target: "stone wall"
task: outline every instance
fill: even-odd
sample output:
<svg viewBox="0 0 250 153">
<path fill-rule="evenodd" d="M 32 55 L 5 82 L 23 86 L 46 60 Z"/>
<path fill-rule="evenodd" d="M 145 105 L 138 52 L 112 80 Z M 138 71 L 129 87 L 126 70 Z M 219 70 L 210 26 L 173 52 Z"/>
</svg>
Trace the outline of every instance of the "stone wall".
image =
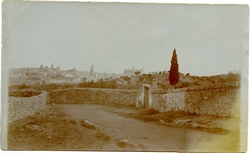
<svg viewBox="0 0 250 153">
<path fill-rule="evenodd" d="M 203 115 L 204 114 L 208 115 L 212 115 L 224 117 L 234 116 L 236 115 L 234 111 L 236 111 L 235 109 L 235 105 L 239 105 L 239 100 L 240 102 L 239 95 L 239 88 L 235 87 L 231 87 L 227 88 L 216 88 L 212 89 L 194 90 L 190 90 L 186 92 L 186 96 L 185 100 L 186 110 L 187 112 L 199 114 Z"/>
<path fill-rule="evenodd" d="M 76 89 L 68 89 L 56 91 L 49 93 L 48 98 L 48 103 L 52 103 L 59 104 L 57 103 L 77 104 L 81 104 L 85 102 L 110 102 L 117 103 L 125 105 L 135 105 L 135 104 L 137 100 L 137 90 L 130 90 L 110 89 L 90 88 L 80 88 Z"/>
<path fill-rule="evenodd" d="M 164 94 L 152 94 L 152 102 L 153 100 L 152 108 L 161 112 L 164 112 L 172 110 L 176 111 L 179 110 L 184 111 L 186 106 L 185 105 L 185 99 L 186 95 L 185 91 L 182 91 L 178 92 L 171 92 Z"/>
<path fill-rule="evenodd" d="M 45 107 L 47 99 L 47 92 L 42 92 L 42 93 L 36 96 L 30 97 L 11 97 L 11 95 L 8 99 L 8 121 L 10 122 L 32 115 L 36 112 L 41 111 L 39 110 L 45 109 Z"/>
<path fill-rule="evenodd" d="M 172 91 L 162 94 L 152 94 L 152 102 L 153 100 L 152 108 L 161 112 L 164 112 L 172 110 L 174 111 L 178 111 L 178 110 L 187 112 L 195 114 L 206 115 L 210 115 L 224 117 L 237 116 L 238 110 L 237 110 L 239 103 L 239 87 L 219 87 L 217 88 L 203 88 L 191 89 L 187 89 L 184 91 Z"/>
</svg>

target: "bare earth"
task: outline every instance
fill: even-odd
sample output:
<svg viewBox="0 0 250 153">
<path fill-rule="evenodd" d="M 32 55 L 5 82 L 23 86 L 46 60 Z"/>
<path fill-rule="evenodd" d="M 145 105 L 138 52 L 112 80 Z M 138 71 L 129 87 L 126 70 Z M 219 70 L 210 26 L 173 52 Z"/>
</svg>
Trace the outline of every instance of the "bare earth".
<svg viewBox="0 0 250 153">
<path fill-rule="evenodd" d="M 8 145 L 9 150 L 107 150 L 146 151 L 237 151 L 239 146 L 238 143 L 239 138 L 238 133 L 237 126 L 232 126 L 233 119 L 224 119 L 223 124 L 231 129 L 226 133 L 219 133 L 207 132 L 197 129 L 170 126 L 164 123 L 141 120 L 134 116 L 141 111 L 134 108 L 116 105 L 108 105 L 89 103 L 80 105 L 67 105 L 59 104 L 54 106 L 50 105 L 47 105 L 45 110 L 32 116 L 25 118 L 9 124 Z M 222 123 L 222 119 L 220 119 L 220 124 Z"/>
</svg>

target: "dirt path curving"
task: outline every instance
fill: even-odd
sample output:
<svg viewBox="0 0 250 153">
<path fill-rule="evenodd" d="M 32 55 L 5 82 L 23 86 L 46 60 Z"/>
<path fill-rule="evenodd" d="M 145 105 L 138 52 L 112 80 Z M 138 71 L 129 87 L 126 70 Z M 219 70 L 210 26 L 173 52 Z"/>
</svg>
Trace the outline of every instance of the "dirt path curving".
<svg viewBox="0 0 250 153">
<path fill-rule="evenodd" d="M 97 129 L 101 129 L 103 133 L 110 135 L 114 141 L 114 145 L 119 140 L 125 139 L 134 146 L 134 150 L 160 151 L 187 150 L 203 151 L 208 149 L 211 151 L 224 151 L 228 149 L 230 150 L 237 146 L 233 140 L 229 139 L 230 136 L 197 131 L 189 129 L 172 127 L 150 123 L 145 122 L 131 118 L 127 118 L 122 116 L 118 116 L 116 112 L 122 109 L 129 113 L 131 109 L 126 107 L 120 108 L 113 107 L 105 105 L 99 105 L 88 103 L 90 104 L 78 105 L 60 105 L 60 107 L 75 120 L 88 120 L 92 122 L 96 125 Z M 114 148 L 119 149 L 114 146 L 109 146 Z"/>
</svg>

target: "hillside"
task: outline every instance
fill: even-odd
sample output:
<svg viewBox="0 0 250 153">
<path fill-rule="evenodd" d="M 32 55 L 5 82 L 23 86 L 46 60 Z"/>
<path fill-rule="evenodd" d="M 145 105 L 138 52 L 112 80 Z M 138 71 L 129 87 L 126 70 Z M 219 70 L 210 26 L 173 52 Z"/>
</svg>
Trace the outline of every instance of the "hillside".
<svg viewBox="0 0 250 153">
<path fill-rule="evenodd" d="M 181 73 L 180 74 L 179 82 L 175 86 L 175 88 L 183 88 L 193 86 L 206 86 L 223 85 L 232 84 L 239 85 L 240 79 L 240 74 L 236 73 L 232 73 L 224 74 L 209 76 L 193 76 L 187 73 L 185 75 Z M 160 72 L 158 73 L 143 74 L 141 75 L 135 76 L 131 76 L 129 80 L 129 84 L 134 84 L 132 85 L 137 86 L 143 83 L 151 84 L 154 89 L 168 89 L 173 87 L 169 84 L 169 74 L 165 72 L 165 73 Z"/>
</svg>

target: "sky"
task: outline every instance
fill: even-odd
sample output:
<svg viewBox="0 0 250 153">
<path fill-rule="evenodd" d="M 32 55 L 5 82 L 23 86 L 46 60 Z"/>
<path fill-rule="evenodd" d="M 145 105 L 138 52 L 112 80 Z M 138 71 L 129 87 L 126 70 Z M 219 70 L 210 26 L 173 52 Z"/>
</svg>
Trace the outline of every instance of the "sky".
<svg viewBox="0 0 250 153">
<path fill-rule="evenodd" d="M 3 42 L 2 57 L 8 68 L 51 66 L 51 64 L 58 66 L 65 70 L 75 68 L 80 71 L 89 71 L 92 63 L 96 72 L 121 73 L 126 69 L 139 68 L 143 68 L 145 73 L 159 71 L 169 71 L 171 58 L 174 48 L 176 49 L 180 73 L 204 76 L 228 73 L 228 71 L 239 71 L 245 54 L 248 50 L 248 6 L 244 5 L 208 5 L 162 4 L 116 3 L 58 2 L 25 2 L 3 1 Z"/>
</svg>

